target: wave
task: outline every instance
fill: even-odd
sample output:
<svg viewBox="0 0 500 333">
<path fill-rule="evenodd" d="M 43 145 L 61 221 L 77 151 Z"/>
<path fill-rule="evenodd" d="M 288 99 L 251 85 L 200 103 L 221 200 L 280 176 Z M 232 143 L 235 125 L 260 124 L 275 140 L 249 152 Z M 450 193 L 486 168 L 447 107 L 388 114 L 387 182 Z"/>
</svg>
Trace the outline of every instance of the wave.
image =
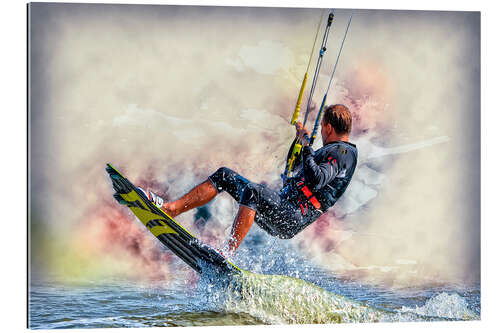
<svg viewBox="0 0 500 333">
<path fill-rule="evenodd" d="M 464 298 L 455 293 L 448 294 L 447 292 L 442 292 L 429 299 L 423 306 L 412 308 L 403 306 L 400 312 L 403 313 L 415 313 L 422 316 L 429 316 L 449 319 L 464 320 L 478 320 L 481 318 L 469 308 L 467 302 Z"/>
<path fill-rule="evenodd" d="M 242 313 L 247 314 L 268 324 L 317 324 L 350 323 L 419 321 L 464 320 L 480 320 L 479 316 L 469 309 L 465 299 L 456 294 L 441 293 L 427 300 L 423 306 L 413 308 L 404 306 L 400 309 L 392 310 L 382 309 L 350 299 L 341 295 L 330 292 L 312 283 L 296 278 L 280 275 L 268 275 L 245 272 L 224 281 L 224 288 L 214 288 L 214 284 L 210 284 L 210 302 L 218 303 L 219 310 L 231 313 Z"/>
</svg>

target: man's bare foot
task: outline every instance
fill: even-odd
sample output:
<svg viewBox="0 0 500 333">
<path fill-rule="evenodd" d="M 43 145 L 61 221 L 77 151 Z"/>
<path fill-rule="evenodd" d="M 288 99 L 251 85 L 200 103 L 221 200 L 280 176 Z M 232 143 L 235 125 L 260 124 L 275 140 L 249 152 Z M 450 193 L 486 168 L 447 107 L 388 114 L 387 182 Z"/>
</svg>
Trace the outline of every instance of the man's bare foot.
<svg viewBox="0 0 500 333">
<path fill-rule="evenodd" d="M 175 204 L 172 202 L 167 202 L 162 205 L 162 210 L 168 215 L 173 218 L 180 214 L 179 213 L 178 209 L 176 209 Z"/>
</svg>

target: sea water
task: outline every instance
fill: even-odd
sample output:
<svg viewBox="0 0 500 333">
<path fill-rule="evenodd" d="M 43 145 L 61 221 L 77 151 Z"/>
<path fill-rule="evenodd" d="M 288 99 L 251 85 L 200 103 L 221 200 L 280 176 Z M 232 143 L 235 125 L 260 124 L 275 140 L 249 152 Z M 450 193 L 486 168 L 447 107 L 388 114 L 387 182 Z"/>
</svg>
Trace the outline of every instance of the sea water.
<svg viewBox="0 0 500 333">
<path fill-rule="evenodd" d="M 34 329 L 175 326 L 202 326 L 280 324 L 326 324 L 339 323 L 480 320 L 480 285 L 450 285 L 437 281 L 424 287 L 386 287 L 378 285 L 369 285 L 336 276 L 335 272 L 314 266 L 311 261 L 297 253 L 272 243 L 266 245 L 267 252 L 261 248 L 257 251 L 243 251 L 236 262 L 243 268 L 259 273 L 245 272 L 232 278 L 224 279 L 208 275 L 198 279 L 196 273 L 179 260 L 171 263 L 174 276 L 168 281 L 159 280 L 137 281 L 115 278 L 96 281 L 79 279 L 62 281 L 55 276 L 40 278 L 32 277 L 29 290 L 29 327 Z"/>
</svg>

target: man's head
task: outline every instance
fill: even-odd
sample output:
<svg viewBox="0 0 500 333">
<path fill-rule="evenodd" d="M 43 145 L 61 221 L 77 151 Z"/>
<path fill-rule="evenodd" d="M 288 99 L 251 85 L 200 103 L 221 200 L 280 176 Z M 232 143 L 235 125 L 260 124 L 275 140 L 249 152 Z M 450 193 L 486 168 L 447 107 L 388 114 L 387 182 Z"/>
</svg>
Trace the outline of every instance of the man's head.
<svg viewBox="0 0 500 333">
<path fill-rule="evenodd" d="M 332 141 L 348 141 L 349 135 L 351 131 L 352 125 L 352 119 L 351 114 L 349 110 L 345 105 L 339 104 L 329 106 L 325 109 L 321 125 L 321 132 L 323 143 L 324 144 L 328 143 Z"/>
</svg>

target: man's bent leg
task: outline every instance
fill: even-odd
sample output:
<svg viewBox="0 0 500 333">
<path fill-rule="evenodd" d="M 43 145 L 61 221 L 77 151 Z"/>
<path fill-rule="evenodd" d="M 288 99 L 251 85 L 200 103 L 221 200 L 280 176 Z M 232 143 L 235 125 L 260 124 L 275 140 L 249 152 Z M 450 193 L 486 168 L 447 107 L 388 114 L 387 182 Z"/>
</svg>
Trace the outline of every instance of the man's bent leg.
<svg viewBox="0 0 500 333">
<path fill-rule="evenodd" d="M 246 206 L 240 205 L 239 210 L 232 227 L 231 234 L 228 245 L 229 255 L 233 255 L 250 229 L 254 221 L 256 212 L 252 209 Z"/>
<path fill-rule="evenodd" d="M 214 185 L 210 180 L 206 180 L 206 181 L 198 185 L 186 194 L 176 201 L 164 203 L 162 208 L 169 216 L 174 217 L 182 213 L 194 208 L 202 206 L 206 204 L 212 200 L 218 193 Z"/>
<path fill-rule="evenodd" d="M 225 167 L 221 167 L 214 173 L 208 177 L 208 180 L 194 188 L 188 193 L 176 201 L 170 202 L 163 204 L 162 209 L 172 217 L 174 217 L 188 210 L 204 205 L 212 200 L 220 192 L 225 191 L 231 195 L 235 200 L 239 202 L 242 191 L 249 181 L 230 169 Z"/>
</svg>

